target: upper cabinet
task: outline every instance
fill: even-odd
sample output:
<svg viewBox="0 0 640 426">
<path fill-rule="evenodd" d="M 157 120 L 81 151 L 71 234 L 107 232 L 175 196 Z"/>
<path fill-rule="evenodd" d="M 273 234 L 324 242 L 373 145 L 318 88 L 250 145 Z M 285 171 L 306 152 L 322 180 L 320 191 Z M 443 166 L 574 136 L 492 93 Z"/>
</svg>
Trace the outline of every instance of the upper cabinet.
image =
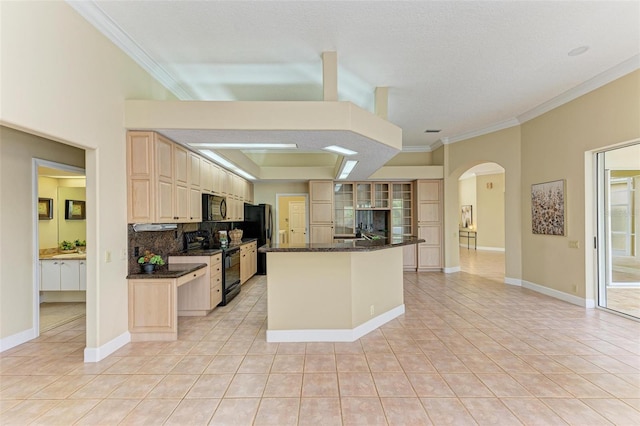
<svg viewBox="0 0 640 426">
<path fill-rule="evenodd" d="M 244 202 L 253 203 L 253 184 L 221 168 L 195 153 L 154 132 L 130 131 L 127 135 L 127 183 L 128 223 L 189 223 L 202 221 L 202 193 L 226 195 L 233 209 L 233 214 L 228 217 L 227 221 L 243 221 Z"/>
<path fill-rule="evenodd" d="M 334 228 L 334 220 L 333 216 L 334 210 L 334 181 L 309 181 L 310 207 L 310 243 L 328 243 L 333 242 Z"/>
</svg>

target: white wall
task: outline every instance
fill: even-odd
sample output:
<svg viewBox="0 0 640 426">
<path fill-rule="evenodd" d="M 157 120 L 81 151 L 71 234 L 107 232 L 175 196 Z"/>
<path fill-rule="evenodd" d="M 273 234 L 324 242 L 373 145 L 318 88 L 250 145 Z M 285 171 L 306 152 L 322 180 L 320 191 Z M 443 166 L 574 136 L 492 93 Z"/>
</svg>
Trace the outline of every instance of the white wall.
<svg viewBox="0 0 640 426">
<path fill-rule="evenodd" d="M 128 337 L 127 310 L 127 246 L 124 99 L 176 99 L 169 92 L 83 19 L 66 2 L 49 2 L 0 2 L 2 72 L 0 76 L 1 98 L 0 124 L 86 149 L 87 199 L 87 240 L 91 241 L 87 255 L 87 345 L 89 357 L 102 358 L 116 345 L 120 344 Z M 28 310 L 33 297 L 33 287 L 28 291 L 17 287 L 33 281 L 35 272 L 32 263 L 33 243 L 24 234 L 32 235 L 31 213 L 33 209 L 30 178 L 18 184 L 7 179 L 4 148 L 3 144 L 1 188 L 3 204 L 5 199 L 15 199 L 14 211 L 3 212 L 0 221 L 2 261 L 12 266 L 1 270 L 0 337 L 6 344 L 29 334 L 34 326 L 30 315 L 14 314 Z M 32 153 L 20 153 L 20 162 L 30 161 Z M 113 261 L 106 263 L 106 252 L 111 252 Z M 17 227 L 14 219 L 24 217 L 18 221 L 23 225 Z M 15 248 L 14 240 L 23 241 Z"/>
</svg>

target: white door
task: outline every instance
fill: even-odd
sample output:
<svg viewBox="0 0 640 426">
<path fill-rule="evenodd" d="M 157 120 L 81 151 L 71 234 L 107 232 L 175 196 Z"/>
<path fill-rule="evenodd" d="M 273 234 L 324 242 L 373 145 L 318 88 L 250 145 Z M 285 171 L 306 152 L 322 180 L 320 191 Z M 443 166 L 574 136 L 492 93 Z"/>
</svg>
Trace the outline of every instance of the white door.
<svg viewBox="0 0 640 426">
<path fill-rule="evenodd" d="M 289 204 L 289 242 L 293 244 L 304 244 L 306 241 L 306 221 L 305 202 L 301 201 L 291 201 Z"/>
</svg>

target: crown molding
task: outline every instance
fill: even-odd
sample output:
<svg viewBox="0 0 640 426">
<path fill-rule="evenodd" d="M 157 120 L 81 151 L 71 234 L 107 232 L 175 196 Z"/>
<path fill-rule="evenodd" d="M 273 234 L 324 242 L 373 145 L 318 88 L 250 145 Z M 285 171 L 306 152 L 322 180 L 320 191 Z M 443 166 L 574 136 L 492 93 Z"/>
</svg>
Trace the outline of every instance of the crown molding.
<svg viewBox="0 0 640 426">
<path fill-rule="evenodd" d="M 501 122 L 499 122 L 484 128 L 447 138 L 447 142 L 443 141 L 444 144 L 450 144 L 476 137 L 491 133 L 505 129 L 520 125 L 520 123 L 516 118 L 512 118 Z"/>
<path fill-rule="evenodd" d="M 640 55 L 636 55 L 623 62 L 607 70 L 569 90 L 518 116 L 517 119 L 521 124 L 539 116 L 607 84 L 640 68 Z"/>
<path fill-rule="evenodd" d="M 409 153 L 426 152 L 430 152 L 432 151 L 432 147 L 427 145 L 423 146 L 405 146 L 403 147 L 401 152 L 404 153 Z"/>
<path fill-rule="evenodd" d="M 109 17 L 94 1 L 66 1 L 71 7 L 112 42 L 170 91 L 181 100 L 192 100 L 197 98 L 186 89 L 169 73 L 159 64 L 154 60 L 114 22 Z"/>
</svg>

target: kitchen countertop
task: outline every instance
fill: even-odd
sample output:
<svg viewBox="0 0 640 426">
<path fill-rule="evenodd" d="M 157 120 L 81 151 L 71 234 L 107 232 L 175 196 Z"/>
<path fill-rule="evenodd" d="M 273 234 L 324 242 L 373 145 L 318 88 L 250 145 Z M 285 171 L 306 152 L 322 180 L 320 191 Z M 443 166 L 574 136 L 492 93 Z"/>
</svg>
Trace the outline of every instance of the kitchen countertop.
<svg viewBox="0 0 640 426">
<path fill-rule="evenodd" d="M 129 274 L 126 279 L 171 279 L 178 278 L 205 267 L 208 266 L 204 263 L 187 263 L 183 264 L 166 264 L 157 268 L 152 274 L 143 273 Z"/>
<path fill-rule="evenodd" d="M 384 238 L 369 240 L 354 239 L 343 242 L 306 244 L 296 244 L 272 242 L 270 246 L 268 245 L 261 246 L 258 251 L 262 253 L 279 252 L 348 252 L 371 251 L 391 248 L 421 243 L 426 240 L 411 236 L 413 237 L 400 237 Z"/>
<path fill-rule="evenodd" d="M 43 254 L 39 255 L 39 259 L 42 260 L 86 260 L 86 253 L 52 253 L 50 254 Z"/>
</svg>

